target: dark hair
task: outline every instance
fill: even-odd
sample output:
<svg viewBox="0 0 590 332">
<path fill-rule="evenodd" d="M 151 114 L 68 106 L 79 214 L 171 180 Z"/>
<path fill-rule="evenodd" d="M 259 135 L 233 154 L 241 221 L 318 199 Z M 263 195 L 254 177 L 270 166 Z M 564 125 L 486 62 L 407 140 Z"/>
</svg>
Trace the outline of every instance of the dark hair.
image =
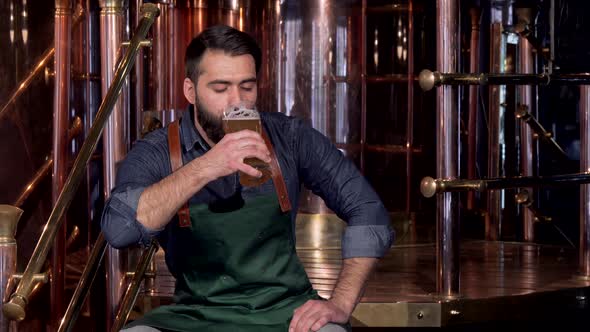
<svg viewBox="0 0 590 332">
<path fill-rule="evenodd" d="M 216 25 L 203 30 L 200 34 L 191 41 L 186 50 L 185 61 L 185 76 L 195 82 L 199 75 L 198 68 L 203 55 L 207 49 L 217 50 L 221 50 L 232 56 L 244 55 L 249 54 L 254 58 L 256 70 L 257 73 L 261 65 L 261 51 L 255 40 L 248 34 L 228 26 L 222 25 Z"/>
</svg>

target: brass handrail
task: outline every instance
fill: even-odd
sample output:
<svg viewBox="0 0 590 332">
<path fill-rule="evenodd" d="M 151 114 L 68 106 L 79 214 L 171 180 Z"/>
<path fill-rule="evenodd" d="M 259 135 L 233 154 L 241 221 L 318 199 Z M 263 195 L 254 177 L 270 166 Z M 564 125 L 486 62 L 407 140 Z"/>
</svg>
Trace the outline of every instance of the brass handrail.
<svg viewBox="0 0 590 332">
<path fill-rule="evenodd" d="M 534 215 L 535 221 L 540 222 L 547 222 L 552 221 L 552 217 L 544 216 L 534 204 L 534 200 L 532 199 L 531 194 L 528 190 L 524 189 L 515 194 L 515 201 L 520 205 L 529 210 Z"/>
<path fill-rule="evenodd" d="M 1 262 L 0 285 L 0 300 L 4 302 L 4 296 L 8 291 L 11 277 L 16 271 L 17 264 L 16 260 L 17 252 L 17 245 L 15 237 L 18 222 L 23 212 L 21 209 L 10 205 L 4 205 L 0 204 L 0 258 Z M 0 314 L 0 331 L 9 331 L 10 321 Z"/>
<path fill-rule="evenodd" d="M 471 190 L 480 192 L 489 190 L 513 188 L 546 186 L 565 185 L 573 185 L 590 183 L 590 173 L 578 173 L 574 174 L 569 174 L 550 176 L 526 177 L 499 178 L 483 179 L 469 179 L 471 180 L 459 179 L 448 180 L 442 179 L 434 179 L 430 177 L 426 177 L 421 181 L 420 190 L 424 197 L 431 197 L 438 193 L 446 192 L 467 191 Z"/>
<path fill-rule="evenodd" d="M 546 85 L 551 83 L 575 85 L 586 85 L 590 84 L 590 73 L 564 74 L 557 73 L 549 74 L 544 73 L 540 74 L 525 74 L 519 73 L 515 74 L 495 73 L 442 73 L 437 71 L 433 72 L 429 70 L 422 70 L 419 75 L 419 84 L 424 91 L 428 91 L 435 87 L 443 85 Z"/>
<path fill-rule="evenodd" d="M 81 276 L 71 300 L 62 319 L 58 328 L 58 332 L 69 332 L 73 328 L 74 324 L 77 319 L 83 304 L 86 298 L 94 280 L 99 267 L 103 259 L 106 247 L 106 242 L 101 231 L 95 243 L 83 272 Z"/>
<path fill-rule="evenodd" d="M 118 332 L 123 327 L 127 320 L 130 312 L 137 298 L 140 288 L 140 284 L 153 257 L 158 248 L 156 240 L 152 239 L 150 246 L 143 251 L 132 279 L 128 286 L 128 287 L 120 304 L 111 330 L 113 332 Z"/>
<path fill-rule="evenodd" d="M 147 33 L 159 13 L 159 9 L 156 5 L 148 3 L 142 5 L 141 10 L 142 17 L 136 29 L 130 44 L 122 60 L 116 68 L 114 78 L 103 101 L 100 106 L 93 125 L 90 130 L 86 139 L 83 144 L 50 216 L 47 222 L 31 258 L 24 272 L 23 277 L 14 294 L 12 294 L 8 303 L 4 304 L 3 309 L 4 314 L 11 319 L 21 321 L 26 317 L 25 309 L 28 299 L 33 287 L 32 278 L 34 274 L 39 272 L 48 254 L 63 219 L 63 216 L 74 196 L 77 188 L 84 174 L 85 169 L 94 151 L 107 120 L 111 113 L 123 87 L 126 77 L 129 73 L 135 61 L 141 41 L 145 39 Z"/>
<path fill-rule="evenodd" d="M 26 91 L 37 75 L 44 71 L 44 68 L 52 58 L 55 53 L 55 47 L 51 47 L 45 51 L 42 55 L 40 59 L 30 72 L 26 76 L 17 86 L 15 90 L 11 94 L 7 101 L 0 110 L 0 120 L 7 114 L 10 107 L 21 94 Z M 73 19 L 73 28 L 77 27 L 77 25 L 83 21 L 84 15 L 84 8 L 80 5 L 78 5 L 75 15 Z"/>
<path fill-rule="evenodd" d="M 516 112 L 516 117 L 526 123 L 531 129 L 541 140 L 545 142 L 551 147 L 555 154 L 564 159 L 568 160 L 569 158 L 565 152 L 552 136 L 550 132 L 546 131 L 545 129 L 535 117 L 528 111 L 529 107 L 528 105 L 518 105 Z"/>
</svg>

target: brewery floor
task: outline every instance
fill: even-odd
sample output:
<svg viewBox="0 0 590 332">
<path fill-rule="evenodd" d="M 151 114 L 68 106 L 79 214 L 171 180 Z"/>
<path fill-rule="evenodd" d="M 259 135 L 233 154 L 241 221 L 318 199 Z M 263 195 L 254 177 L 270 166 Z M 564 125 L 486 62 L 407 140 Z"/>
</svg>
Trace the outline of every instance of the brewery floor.
<svg viewBox="0 0 590 332">
<path fill-rule="evenodd" d="M 570 314 L 582 311 L 586 318 L 590 304 L 590 281 L 577 277 L 577 249 L 550 245 L 527 244 L 512 242 L 462 241 L 460 251 L 461 270 L 460 295 L 456 299 L 441 298 L 436 295 L 436 247 L 434 243 L 396 244 L 380 262 L 376 271 L 369 281 L 360 303 L 353 315 L 352 323 L 355 328 L 370 327 L 431 327 L 446 326 L 470 328 L 479 323 L 492 327 L 507 321 L 512 326 L 528 322 L 528 326 L 539 318 L 554 318 L 558 321 Z M 324 297 L 329 298 L 341 268 L 340 237 L 345 224 L 333 215 L 300 215 L 297 224 L 297 252 L 315 289 Z M 154 288 L 142 302 L 147 305 L 146 310 L 153 306 L 170 302 L 175 282 L 165 267 L 163 251 L 156 253 L 157 274 Z M 568 322 L 577 319 L 575 314 Z"/>
</svg>

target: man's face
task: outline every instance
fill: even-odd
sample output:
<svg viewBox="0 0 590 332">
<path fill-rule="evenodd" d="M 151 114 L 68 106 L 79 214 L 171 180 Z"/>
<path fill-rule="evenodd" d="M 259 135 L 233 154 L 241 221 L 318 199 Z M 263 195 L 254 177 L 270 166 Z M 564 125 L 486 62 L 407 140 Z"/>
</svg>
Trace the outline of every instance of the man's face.
<svg viewBox="0 0 590 332">
<path fill-rule="evenodd" d="M 223 138 L 222 119 L 223 112 L 231 105 L 244 104 L 248 106 L 255 105 L 257 97 L 256 69 L 253 57 L 249 55 L 230 56 L 219 50 L 207 50 L 203 56 L 199 65 L 199 74 L 196 86 L 196 95 L 194 103 L 196 108 L 197 121 L 212 141 L 216 143 Z"/>
</svg>

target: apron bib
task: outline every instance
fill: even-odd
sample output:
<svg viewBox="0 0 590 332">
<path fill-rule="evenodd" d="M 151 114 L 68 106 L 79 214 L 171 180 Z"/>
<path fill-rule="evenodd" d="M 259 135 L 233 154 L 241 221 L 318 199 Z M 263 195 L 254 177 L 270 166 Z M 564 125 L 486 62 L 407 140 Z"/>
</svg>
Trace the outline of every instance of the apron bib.
<svg viewBox="0 0 590 332">
<path fill-rule="evenodd" d="M 181 227 L 177 224 L 172 225 L 175 243 L 194 243 L 193 249 L 189 252 L 176 247 L 172 241 L 168 242 L 167 255 L 173 260 L 176 279 L 175 304 L 159 307 L 129 325 L 146 325 L 166 331 L 287 331 L 294 310 L 310 299 L 321 299 L 312 287 L 295 251 L 290 215 L 280 211 L 276 194 L 248 198 L 242 208 L 229 212 L 212 212 L 208 204 L 190 206 L 191 227 Z"/>
</svg>

